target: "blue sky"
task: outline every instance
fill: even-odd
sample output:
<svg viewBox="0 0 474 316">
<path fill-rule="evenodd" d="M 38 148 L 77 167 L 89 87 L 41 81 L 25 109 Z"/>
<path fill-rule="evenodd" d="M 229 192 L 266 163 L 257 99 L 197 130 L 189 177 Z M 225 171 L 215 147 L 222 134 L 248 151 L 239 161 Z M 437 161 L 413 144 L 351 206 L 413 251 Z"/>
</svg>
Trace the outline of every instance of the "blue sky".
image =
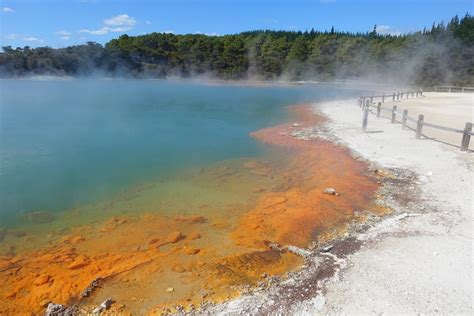
<svg viewBox="0 0 474 316">
<path fill-rule="evenodd" d="M 60 47 L 94 41 L 102 44 L 122 34 L 137 35 L 153 32 L 171 32 L 177 34 L 192 33 L 200 33 L 221 35 L 256 29 L 315 30 L 329 30 L 333 25 L 337 30 L 357 32 L 365 32 L 371 30 L 376 23 L 380 32 L 396 34 L 420 30 L 425 26 L 430 26 L 435 21 L 447 21 L 456 14 L 463 16 L 468 12 L 472 14 L 473 8 L 473 0 L 297 0 L 232 0 L 187 0 L 58 0 L 0 0 L 0 45 L 23 46 L 27 45 L 32 47 L 45 46 Z"/>
</svg>

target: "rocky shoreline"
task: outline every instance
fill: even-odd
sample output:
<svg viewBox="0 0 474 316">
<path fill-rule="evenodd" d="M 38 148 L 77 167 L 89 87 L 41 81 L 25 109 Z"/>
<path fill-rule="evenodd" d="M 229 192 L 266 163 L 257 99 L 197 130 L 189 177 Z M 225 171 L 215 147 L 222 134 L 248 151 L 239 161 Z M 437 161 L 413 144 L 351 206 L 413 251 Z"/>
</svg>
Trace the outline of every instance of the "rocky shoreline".
<svg viewBox="0 0 474 316">
<path fill-rule="evenodd" d="M 308 249 L 303 249 L 305 263 L 300 270 L 289 273 L 287 278 L 272 277 L 262 282 L 256 289 L 249 289 L 239 298 L 222 304 L 205 306 L 199 311 L 180 312 L 179 315 L 202 314 L 211 315 L 215 314 L 232 315 L 242 314 L 255 315 L 279 315 L 299 313 L 314 313 L 321 309 L 325 303 L 326 286 L 332 282 L 339 282 L 342 274 L 350 265 L 348 257 L 362 249 L 372 247 L 387 233 L 383 230 L 377 231 L 379 227 L 389 226 L 398 221 L 402 221 L 407 218 L 420 215 L 407 210 L 415 208 L 422 204 L 419 195 L 419 180 L 416 174 L 408 170 L 394 168 L 384 169 L 375 162 L 367 161 L 355 152 L 351 151 L 354 159 L 361 160 L 369 164 L 371 173 L 382 175 L 379 182 L 382 186 L 378 192 L 377 204 L 390 209 L 390 214 L 379 216 L 365 210 L 355 210 L 355 218 L 348 226 L 345 234 L 328 243 L 320 244 L 316 239 Z M 329 123 L 304 129 L 290 134 L 299 139 L 310 140 L 316 138 L 322 138 L 342 146 L 341 142 L 330 130 Z M 297 121 L 293 126 L 298 126 Z"/>
<path fill-rule="evenodd" d="M 383 132 L 371 135 L 363 134 L 360 129 L 360 111 L 354 105 L 356 100 L 342 100 L 314 106 L 315 112 L 330 118 L 328 122 L 290 134 L 295 137 L 308 140 L 319 138 L 350 148 L 353 157 L 368 162 L 372 171 L 387 173 L 378 194 L 380 204 L 391 208 L 391 214 L 381 217 L 370 215 L 364 223 L 353 221 L 349 226 L 346 234 L 328 244 L 314 244 L 306 251 L 305 264 L 301 270 L 289 274 L 287 279 L 273 279 L 265 281 L 256 289 L 238 299 L 214 306 L 208 306 L 197 313 L 230 315 L 245 314 L 326 314 L 333 315 L 357 313 L 366 314 L 392 313 L 397 314 L 442 313 L 469 314 L 473 312 L 472 289 L 472 220 L 472 174 L 473 158 L 469 153 L 463 154 L 450 148 L 434 142 L 417 143 L 408 135 L 403 135 L 399 128 L 381 121 L 372 122 L 372 127 Z M 392 144 L 387 141 L 390 137 L 399 139 Z M 364 214 L 357 210 L 356 215 Z"/>
</svg>

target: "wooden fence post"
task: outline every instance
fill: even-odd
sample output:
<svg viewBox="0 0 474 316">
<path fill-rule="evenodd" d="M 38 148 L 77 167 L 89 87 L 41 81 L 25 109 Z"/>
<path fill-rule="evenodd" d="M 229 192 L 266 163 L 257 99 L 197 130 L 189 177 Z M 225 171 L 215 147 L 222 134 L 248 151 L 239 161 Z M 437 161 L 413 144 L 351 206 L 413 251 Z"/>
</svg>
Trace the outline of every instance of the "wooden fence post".
<svg viewBox="0 0 474 316">
<path fill-rule="evenodd" d="M 370 101 L 372 104 L 373 102 L 373 96 L 371 96 Z"/>
<path fill-rule="evenodd" d="M 396 119 L 396 115 L 397 107 L 398 106 L 394 105 L 392 111 L 391 123 L 395 123 Z"/>
<path fill-rule="evenodd" d="M 384 103 L 385 99 L 385 94 L 383 94 L 382 97 L 382 103 Z M 463 90 L 463 92 L 464 92 L 464 91 Z"/>
<path fill-rule="evenodd" d="M 418 139 L 421 137 L 423 124 L 424 119 L 424 115 L 420 114 L 418 118 L 416 133 L 415 137 Z"/>
<path fill-rule="evenodd" d="M 393 93 L 392 100 L 393 101 L 395 101 L 395 93 Z"/>
<path fill-rule="evenodd" d="M 367 126 L 368 116 L 369 112 L 369 108 L 368 103 L 364 108 L 363 116 L 362 127 L 362 131 L 365 132 L 366 132 Z"/>
<path fill-rule="evenodd" d="M 397 101 L 400 100 L 400 92 L 398 92 L 397 95 Z"/>
<path fill-rule="evenodd" d="M 380 118 L 381 108 L 381 102 L 379 102 L 377 106 L 377 118 Z"/>
<path fill-rule="evenodd" d="M 467 151 L 469 147 L 470 139 L 470 132 L 472 132 L 472 123 L 468 122 L 465 125 L 465 127 L 462 139 L 461 148 L 462 151 Z"/>
<path fill-rule="evenodd" d="M 404 99 L 403 98 L 404 93 L 402 92 L 401 91 L 400 99 Z"/>
<path fill-rule="evenodd" d="M 406 127 L 408 112 L 408 111 L 406 108 L 403 112 L 402 121 L 402 129 L 405 129 Z"/>
</svg>

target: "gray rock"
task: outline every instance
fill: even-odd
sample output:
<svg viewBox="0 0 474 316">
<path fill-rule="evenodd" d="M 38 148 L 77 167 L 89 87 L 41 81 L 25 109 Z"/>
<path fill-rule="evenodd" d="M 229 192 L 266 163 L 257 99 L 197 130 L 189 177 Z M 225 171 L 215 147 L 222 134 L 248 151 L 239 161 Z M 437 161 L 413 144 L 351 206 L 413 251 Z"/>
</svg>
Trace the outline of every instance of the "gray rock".
<svg viewBox="0 0 474 316">
<path fill-rule="evenodd" d="M 106 310 L 112 305 L 114 301 L 110 298 L 108 298 L 99 306 Z"/>
<path fill-rule="evenodd" d="M 333 188 L 326 188 L 323 192 L 326 194 L 330 195 L 334 195 L 336 196 L 341 195 Z"/>
<path fill-rule="evenodd" d="M 73 316 L 78 314 L 78 310 L 76 306 L 66 306 L 61 304 L 49 303 L 47 307 L 45 312 L 45 316 Z"/>
<path fill-rule="evenodd" d="M 333 245 L 329 245 L 327 246 L 322 248 L 322 249 L 319 251 L 323 253 L 328 252 L 333 248 Z"/>
</svg>

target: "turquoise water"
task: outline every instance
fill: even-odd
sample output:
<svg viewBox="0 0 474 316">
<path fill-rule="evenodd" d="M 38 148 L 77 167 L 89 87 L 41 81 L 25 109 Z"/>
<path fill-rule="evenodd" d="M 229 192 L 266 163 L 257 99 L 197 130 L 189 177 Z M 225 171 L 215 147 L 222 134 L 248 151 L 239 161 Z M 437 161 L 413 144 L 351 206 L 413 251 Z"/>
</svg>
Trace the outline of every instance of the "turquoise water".
<svg viewBox="0 0 474 316">
<path fill-rule="evenodd" d="M 355 96 L 357 92 L 326 85 L 283 87 L 248 87 L 229 85 L 203 85 L 185 82 L 114 80 L 1 80 L 0 131 L 0 226 L 7 226 L 19 220 L 21 214 L 34 211 L 58 211 L 108 197 L 130 186 L 152 179 L 168 176 L 185 168 L 204 165 L 223 160 L 260 155 L 265 149 L 247 134 L 253 131 L 285 121 L 287 114 L 285 106 L 298 103 L 328 99 L 343 95 Z"/>
</svg>

